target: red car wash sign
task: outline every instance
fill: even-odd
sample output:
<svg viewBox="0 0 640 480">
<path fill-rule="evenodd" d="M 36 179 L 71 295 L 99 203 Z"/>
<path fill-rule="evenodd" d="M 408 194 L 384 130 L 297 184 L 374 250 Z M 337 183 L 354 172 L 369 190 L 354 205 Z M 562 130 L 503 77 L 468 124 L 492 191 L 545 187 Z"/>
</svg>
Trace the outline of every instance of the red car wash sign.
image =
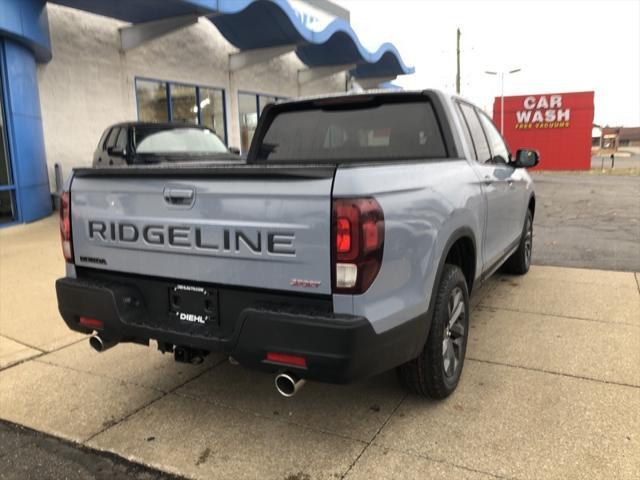
<svg viewBox="0 0 640 480">
<path fill-rule="evenodd" d="M 539 169 L 566 170 L 589 169 L 591 162 L 591 137 L 594 109 L 594 92 L 578 92 L 574 93 L 564 93 L 542 94 L 504 97 L 504 136 L 512 153 L 521 148 L 532 148 L 538 150 L 541 158 Z M 494 102 L 493 117 L 496 125 L 500 125 L 500 116 L 501 104 L 500 97 L 496 97 Z"/>
<path fill-rule="evenodd" d="M 570 124 L 570 108 L 563 108 L 562 104 L 563 94 L 550 95 L 530 96 L 524 98 L 522 110 L 516 111 L 516 117 L 517 121 L 516 126 L 517 129 L 543 128 L 567 128 Z"/>
</svg>

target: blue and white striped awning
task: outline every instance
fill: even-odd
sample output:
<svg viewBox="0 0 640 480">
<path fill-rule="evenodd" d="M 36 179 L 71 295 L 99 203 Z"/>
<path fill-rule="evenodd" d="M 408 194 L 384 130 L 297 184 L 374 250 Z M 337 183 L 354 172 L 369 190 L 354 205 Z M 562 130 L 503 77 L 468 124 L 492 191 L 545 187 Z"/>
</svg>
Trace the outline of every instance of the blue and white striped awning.
<svg viewBox="0 0 640 480">
<path fill-rule="evenodd" d="M 313 29 L 306 25 L 295 10 L 287 0 L 49 0 L 57 3 L 133 23 L 139 23 L 187 15 L 206 16 L 230 43 L 241 50 L 247 50 L 288 45 L 296 45 L 295 51 L 301 61 L 311 68 L 354 64 L 352 74 L 357 78 L 380 78 L 414 73 L 414 68 L 406 66 L 396 48 L 390 43 L 386 43 L 373 52 L 365 48 L 347 21 L 337 18 L 320 28 Z"/>
</svg>

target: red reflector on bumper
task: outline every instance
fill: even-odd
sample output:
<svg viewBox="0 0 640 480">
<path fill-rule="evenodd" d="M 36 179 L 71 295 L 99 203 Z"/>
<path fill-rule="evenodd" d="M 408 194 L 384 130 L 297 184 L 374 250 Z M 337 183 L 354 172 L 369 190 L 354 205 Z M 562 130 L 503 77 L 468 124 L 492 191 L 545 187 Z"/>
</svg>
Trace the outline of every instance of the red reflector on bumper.
<svg viewBox="0 0 640 480">
<path fill-rule="evenodd" d="M 80 317 L 79 322 L 79 324 L 85 327 L 95 329 L 100 329 L 104 326 L 102 321 L 100 320 L 88 317 Z"/>
<path fill-rule="evenodd" d="M 306 358 L 304 357 L 292 355 L 272 352 L 267 352 L 266 360 L 269 361 L 282 364 L 287 365 L 306 368 L 307 365 Z"/>
</svg>

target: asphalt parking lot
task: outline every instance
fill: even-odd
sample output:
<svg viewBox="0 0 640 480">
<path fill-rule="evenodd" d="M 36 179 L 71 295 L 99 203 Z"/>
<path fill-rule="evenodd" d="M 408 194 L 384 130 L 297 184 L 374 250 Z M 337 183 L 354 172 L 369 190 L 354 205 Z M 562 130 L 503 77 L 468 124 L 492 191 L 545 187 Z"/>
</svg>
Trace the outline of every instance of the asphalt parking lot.
<svg viewBox="0 0 640 480">
<path fill-rule="evenodd" d="M 0 478 L 13 480 L 34 479 L 103 480 L 174 480 L 180 478 L 124 459 L 116 455 L 81 447 L 74 443 L 0 420 Z"/>
<path fill-rule="evenodd" d="M 627 271 L 640 271 L 640 175 L 619 175 L 601 174 L 597 171 L 575 173 L 565 172 L 537 172 L 533 174 L 537 196 L 536 213 L 534 223 L 535 246 L 532 260 L 534 264 Z"/>
<path fill-rule="evenodd" d="M 0 430 L 0 478 L 166 478 L 162 472 L 193 478 L 254 478 L 300 480 L 323 478 L 630 478 L 639 478 L 640 466 L 640 274 L 628 271 L 581 269 L 536 265 L 525 278 L 497 275 L 474 296 L 467 360 L 459 390 L 444 402 L 429 401 L 404 393 L 391 372 L 357 385 L 339 386 L 310 383 L 293 399 L 282 398 L 273 389 L 273 377 L 230 365 L 222 356 L 211 356 L 199 367 L 180 365 L 150 348 L 124 344 L 99 355 L 91 350 L 85 337 L 67 330 L 57 313 L 53 281 L 63 274 L 56 217 L 0 232 L 0 418 L 47 434 L 42 436 L 5 424 Z M 571 245 L 561 228 L 591 221 L 588 216 L 570 215 L 559 193 L 548 200 L 545 191 L 567 190 L 558 187 L 556 174 L 535 174 L 539 184 L 535 260 L 566 261 L 566 253 L 555 259 L 553 250 Z M 608 234 L 614 243 L 601 254 L 621 258 L 616 222 L 611 230 L 596 229 L 597 235 L 583 234 L 582 244 Z M 597 257 L 582 256 L 583 266 L 596 266 Z M 623 234 L 638 239 L 637 225 Z M 25 449 L 16 449 L 10 441 L 18 437 Z M 58 444 L 50 435 L 74 442 Z M 637 176 L 628 187 L 632 193 Z"/>
</svg>

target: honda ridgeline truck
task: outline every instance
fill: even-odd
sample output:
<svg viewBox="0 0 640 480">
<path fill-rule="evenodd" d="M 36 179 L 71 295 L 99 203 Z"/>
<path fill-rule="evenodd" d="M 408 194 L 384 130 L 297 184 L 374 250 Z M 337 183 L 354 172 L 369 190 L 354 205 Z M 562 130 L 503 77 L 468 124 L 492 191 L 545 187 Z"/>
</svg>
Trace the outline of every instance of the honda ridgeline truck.
<svg viewBox="0 0 640 480">
<path fill-rule="evenodd" d="M 455 388 L 461 375 L 469 330 L 469 294 L 500 267 L 515 274 L 525 274 L 530 266 L 535 198 L 531 179 L 525 169 L 539 163 L 536 151 L 520 149 L 513 158 L 500 134 L 486 113 L 464 100 L 431 90 L 418 92 L 369 93 L 296 100 L 265 107 L 244 165 L 179 162 L 127 167 L 79 168 L 70 175 L 61 199 L 61 235 L 67 275 L 56 282 L 59 311 L 71 330 L 93 334 L 89 343 L 100 352 L 123 341 L 148 345 L 154 339 L 162 352 L 172 352 L 178 361 L 199 362 L 208 352 L 223 352 L 240 365 L 275 373 L 279 392 L 290 397 L 308 380 L 346 384 L 396 367 L 400 381 L 410 391 L 437 398 L 447 397 Z"/>
</svg>

